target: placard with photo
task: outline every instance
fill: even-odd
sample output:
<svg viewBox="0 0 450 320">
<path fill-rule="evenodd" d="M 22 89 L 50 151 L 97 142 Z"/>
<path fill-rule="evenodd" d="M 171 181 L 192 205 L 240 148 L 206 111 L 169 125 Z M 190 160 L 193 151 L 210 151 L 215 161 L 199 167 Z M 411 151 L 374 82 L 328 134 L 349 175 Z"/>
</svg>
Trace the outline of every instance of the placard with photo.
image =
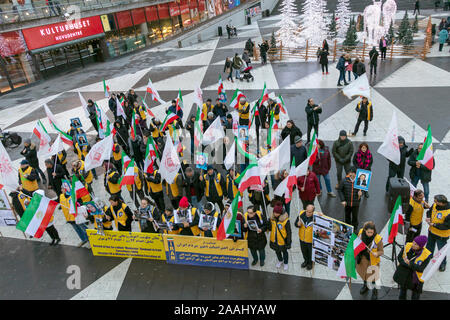
<svg viewBox="0 0 450 320">
<path fill-rule="evenodd" d="M 76 129 L 78 128 L 81 128 L 82 126 L 81 120 L 78 118 L 72 118 L 71 120 L 70 118 L 71 126 Z"/>
<path fill-rule="evenodd" d="M 249 230 L 253 231 L 257 231 L 258 229 L 258 225 L 256 221 L 254 220 L 249 220 L 245 223 L 247 223 L 248 227 Z"/>
<path fill-rule="evenodd" d="M 85 133 L 81 133 L 76 136 L 76 137 L 78 144 L 80 147 L 88 145 L 88 141 Z"/>
<path fill-rule="evenodd" d="M 205 214 L 201 214 L 200 217 L 199 221 L 199 225 L 198 225 L 200 229 L 204 229 L 204 228 L 208 230 L 215 229 L 215 224 L 213 223 L 217 220 L 216 219 L 214 216 Z"/>
<path fill-rule="evenodd" d="M 245 142 L 249 140 L 248 130 L 248 126 L 238 126 L 238 140 L 241 141 Z"/>
<path fill-rule="evenodd" d="M 356 178 L 354 184 L 354 188 L 359 189 L 364 191 L 368 191 L 371 179 L 372 173 L 373 172 L 361 169 L 358 169 L 356 174 Z"/>
</svg>

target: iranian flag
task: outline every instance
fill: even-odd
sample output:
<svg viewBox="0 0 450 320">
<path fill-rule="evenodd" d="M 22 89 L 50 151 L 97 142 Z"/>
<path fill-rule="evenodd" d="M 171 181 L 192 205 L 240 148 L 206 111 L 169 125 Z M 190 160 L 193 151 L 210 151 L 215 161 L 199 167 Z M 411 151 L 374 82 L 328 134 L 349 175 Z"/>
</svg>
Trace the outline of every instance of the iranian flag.
<svg viewBox="0 0 450 320">
<path fill-rule="evenodd" d="M 17 229 L 22 231 L 31 236 L 37 238 L 41 238 L 49 223 L 58 204 L 56 201 L 53 201 L 38 193 L 34 193 L 32 198 L 22 217 L 16 227 Z"/>
<path fill-rule="evenodd" d="M 120 101 L 117 97 L 116 95 L 116 103 L 117 107 L 116 114 L 117 117 L 121 116 L 125 119 L 126 119 L 126 115 L 123 108 L 123 104 L 122 101 Z"/>
<path fill-rule="evenodd" d="M 398 233 L 399 224 L 400 225 L 404 225 L 404 216 L 402 211 L 402 207 L 401 196 L 398 196 L 389 221 L 388 224 L 386 231 L 383 236 L 383 243 L 393 243 L 394 240 Z"/>
<path fill-rule="evenodd" d="M 364 250 L 366 247 L 359 237 L 358 237 L 353 233 L 347 246 L 345 253 L 338 270 L 337 275 L 342 278 L 350 277 L 356 279 L 357 279 L 356 270 L 356 258 L 360 252 Z"/>
<path fill-rule="evenodd" d="M 280 107 L 280 111 L 285 114 L 286 114 L 285 105 L 284 101 L 281 95 L 280 94 L 277 98 L 276 96 L 276 101 L 279 107 Z"/>
<path fill-rule="evenodd" d="M 154 114 L 145 102 L 143 98 L 141 98 L 142 104 L 144 105 L 145 109 L 149 116 L 153 117 L 154 119 L 155 117 L 155 115 Z"/>
<path fill-rule="evenodd" d="M 50 123 L 56 131 L 60 134 L 62 141 L 66 144 L 70 146 L 73 146 L 73 142 L 72 137 L 62 130 L 56 119 L 56 118 L 50 110 L 47 104 L 44 104 L 44 109 L 48 119 Z"/>
<path fill-rule="evenodd" d="M 295 157 L 293 157 L 293 158 L 289 174 L 290 175 L 286 178 L 288 179 L 287 184 L 287 190 L 285 194 L 285 199 L 286 203 L 288 203 L 292 200 L 293 188 L 297 183 L 296 169 L 295 164 Z"/>
<path fill-rule="evenodd" d="M 34 129 L 33 128 L 33 133 L 39 138 L 40 142 L 40 147 L 42 147 L 49 144 L 51 141 L 51 139 L 47 131 L 44 126 L 40 120 L 38 120 Z"/>
<path fill-rule="evenodd" d="M 181 93 L 181 89 L 179 89 L 178 98 L 177 96 L 176 103 L 176 111 L 178 114 L 178 111 L 183 109 L 184 107 L 183 101 Z"/>
<path fill-rule="evenodd" d="M 77 211 L 76 200 L 77 202 L 76 192 L 72 181 L 72 186 L 70 189 L 71 198 L 70 196 L 69 214 L 73 214 L 75 216 L 77 215 Z M 67 183 L 70 184 L 70 182 L 66 180 L 62 180 L 62 181 Z"/>
<path fill-rule="evenodd" d="M 107 98 L 109 97 L 109 93 L 110 89 L 108 85 L 106 83 L 105 79 L 103 79 L 103 88 L 106 99 Z"/>
<path fill-rule="evenodd" d="M 90 194 L 81 181 L 79 181 L 76 175 L 73 175 L 72 178 L 72 193 L 74 196 L 75 202 L 77 198 L 78 199 L 86 196 Z"/>
<path fill-rule="evenodd" d="M 313 134 L 312 138 L 310 142 L 308 153 L 309 162 L 309 166 L 312 166 L 315 161 L 317 157 L 318 151 L 318 144 L 317 140 L 316 133 L 315 129 L 313 129 Z"/>
<path fill-rule="evenodd" d="M 272 149 L 273 151 L 276 147 L 276 134 L 278 127 L 278 126 L 274 118 L 274 112 L 271 112 L 270 117 L 270 123 L 267 138 L 267 145 L 272 147 Z"/>
<path fill-rule="evenodd" d="M 259 116 L 259 109 L 258 102 L 256 102 L 250 113 L 251 115 L 248 127 L 250 131 L 250 129 L 254 121 L 255 116 Z"/>
<path fill-rule="evenodd" d="M 179 118 L 177 115 L 171 112 L 169 112 L 166 116 L 160 128 L 161 133 L 162 132 L 166 130 L 168 126 L 169 125 Z"/>
<path fill-rule="evenodd" d="M 146 152 L 145 156 L 144 167 L 144 172 L 152 174 L 154 170 L 154 165 L 155 161 L 158 156 L 157 149 L 154 143 L 152 136 L 149 136 L 147 140 Z"/>
<path fill-rule="evenodd" d="M 78 91 L 79 98 L 86 117 L 89 118 L 89 114 L 87 106 L 87 102 L 86 101 L 80 92 Z"/>
<path fill-rule="evenodd" d="M 96 115 L 97 126 L 98 126 L 99 137 L 102 139 L 105 137 L 105 133 L 107 130 L 107 121 L 108 119 L 104 111 L 95 103 Z"/>
<path fill-rule="evenodd" d="M 431 127 L 432 126 L 428 125 L 427 136 L 424 142 L 422 149 L 417 158 L 417 162 L 418 161 L 430 170 L 433 170 L 434 166 L 433 150 L 432 143 L 432 136 Z"/>
<path fill-rule="evenodd" d="M 235 141 L 237 148 L 238 152 L 243 156 L 249 159 L 251 163 L 252 162 L 256 162 L 259 160 L 252 154 L 251 154 L 244 150 L 239 140 L 235 136 Z"/>
<path fill-rule="evenodd" d="M 134 162 L 134 158 L 128 165 L 123 175 L 120 180 L 120 185 L 121 187 L 124 185 L 133 185 L 134 183 L 134 166 L 135 168 Z"/>
<path fill-rule="evenodd" d="M 218 96 L 220 96 L 220 94 L 224 92 L 224 88 L 222 79 L 220 75 L 219 76 L 218 92 Z"/>
<path fill-rule="evenodd" d="M 130 135 L 133 140 L 136 139 L 136 132 L 137 134 L 136 127 L 136 114 L 134 109 L 133 108 L 132 118 L 131 120 Z"/>
<path fill-rule="evenodd" d="M 121 159 L 122 165 L 122 169 L 123 169 L 127 168 L 129 164 L 131 161 L 131 160 L 127 154 L 122 150 L 122 155 Z"/>
<path fill-rule="evenodd" d="M 196 118 L 194 126 L 194 143 L 195 147 L 198 147 L 201 143 L 203 139 L 203 123 L 201 119 L 201 107 L 199 106 L 197 106 L 197 111 Z"/>
<path fill-rule="evenodd" d="M 266 87 L 266 83 L 264 81 L 264 86 L 263 91 L 259 100 L 259 105 L 265 104 L 263 103 L 267 101 L 268 101 L 269 97 L 269 95 L 268 91 Z"/>
<path fill-rule="evenodd" d="M 257 163 L 252 163 L 247 166 L 247 167 L 236 180 L 236 184 L 240 185 L 239 186 L 238 188 L 241 193 L 242 193 L 248 188 L 251 186 L 256 185 L 262 185 L 262 183 L 259 168 Z"/>
<path fill-rule="evenodd" d="M 61 138 L 62 142 L 70 146 L 73 146 L 73 142 L 72 137 L 65 132 L 64 132 L 54 125 L 53 124 L 54 129 L 58 132 Z"/>
<path fill-rule="evenodd" d="M 236 89 L 234 93 L 230 103 L 230 107 L 237 109 L 239 105 L 239 102 L 242 97 L 246 98 L 246 96 L 238 89 Z"/>
<path fill-rule="evenodd" d="M 146 92 L 150 94 L 151 94 L 152 100 L 156 102 L 160 102 L 162 104 L 166 103 L 160 98 L 159 94 L 153 84 L 150 78 L 149 80 Z"/>
<path fill-rule="evenodd" d="M 217 240 L 223 240 L 227 238 L 230 234 L 234 234 L 235 232 L 237 213 L 239 207 L 239 203 L 240 195 L 239 192 L 234 199 L 231 206 L 229 207 L 228 211 L 223 218 L 218 230 L 217 235 Z"/>
<path fill-rule="evenodd" d="M 236 145 L 236 141 L 234 141 L 233 144 L 226 155 L 225 159 L 224 160 L 224 165 L 226 169 L 227 170 L 228 170 L 234 165 L 236 161 L 235 159 Z"/>
</svg>

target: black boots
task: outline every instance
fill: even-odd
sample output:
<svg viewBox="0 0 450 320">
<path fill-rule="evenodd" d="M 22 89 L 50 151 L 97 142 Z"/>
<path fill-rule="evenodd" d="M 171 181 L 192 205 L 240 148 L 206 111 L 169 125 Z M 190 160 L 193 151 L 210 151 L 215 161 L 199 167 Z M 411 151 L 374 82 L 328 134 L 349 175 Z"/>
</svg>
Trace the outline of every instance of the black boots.
<svg viewBox="0 0 450 320">
<path fill-rule="evenodd" d="M 375 287 L 372 291 L 372 295 L 371 300 L 376 300 L 378 299 L 378 295 L 377 290 Z"/>
<path fill-rule="evenodd" d="M 367 290 L 369 290 L 367 286 L 367 282 L 365 280 L 362 289 L 361 287 L 360 294 L 363 295 L 369 291 Z"/>
</svg>

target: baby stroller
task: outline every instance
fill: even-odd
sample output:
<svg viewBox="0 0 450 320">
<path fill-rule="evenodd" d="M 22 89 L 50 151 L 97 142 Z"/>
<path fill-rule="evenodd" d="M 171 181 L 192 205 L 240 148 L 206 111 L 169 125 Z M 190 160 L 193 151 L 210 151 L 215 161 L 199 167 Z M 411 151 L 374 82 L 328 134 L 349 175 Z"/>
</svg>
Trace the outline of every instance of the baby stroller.
<svg viewBox="0 0 450 320">
<path fill-rule="evenodd" d="M 241 75 L 240 79 L 241 81 L 246 80 L 248 81 L 246 82 L 254 81 L 254 78 L 250 71 L 254 68 L 251 66 L 247 66 L 249 67 L 244 68 Z"/>
</svg>

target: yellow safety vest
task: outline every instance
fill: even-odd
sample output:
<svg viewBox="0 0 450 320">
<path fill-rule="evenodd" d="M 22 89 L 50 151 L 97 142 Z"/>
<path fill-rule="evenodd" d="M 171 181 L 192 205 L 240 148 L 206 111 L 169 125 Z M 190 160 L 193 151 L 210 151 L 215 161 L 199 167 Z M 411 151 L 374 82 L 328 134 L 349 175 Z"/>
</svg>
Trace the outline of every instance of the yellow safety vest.
<svg viewBox="0 0 450 320">
<path fill-rule="evenodd" d="M 239 190 L 235 183 L 234 182 L 239 176 L 239 174 L 237 172 L 235 175 L 235 179 L 230 179 L 230 174 L 227 175 L 227 179 L 226 184 L 227 192 L 229 189 L 229 183 L 232 183 L 232 188 L 233 196 L 228 195 L 228 198 L 233 199 L 234 199 Z"/>
<path fill-rule="evenodd" d="M 20 178 L 22 185 L 22 186 L 26 191 L 33 192 L 37 190 L 39 188 L 37 180 L 31 181 L 25 178 L 25 175 L 29 175 L 32 171 L 33 169 L 30 165 L 24 172 L 21 167 L 19 170 Z"/>
<path fill-rule="evenodd" d="M 302 210 L 299 214 L 299 219 L 302 223 L 300 227 L 299 228 L 299 233 L 298 231 L 300 241 L 302 241 L 308 243 L 312 243 L 313 233 L 313 226 L 312 222 L 309 226 L 306 227 L 302 219 L 302 215 L 305 214 L 306 214 L 306 210 Z"/>
<path fill-rule="evenodd" d="M 20 202 L 23 209 L 24 211 L 26 208 L 25 203 L 24 203 L 27 198 L 29 198 L 28 196 L 21 192 L 19 192 L 18 197 L 19 202 Z"/>
<path fill-rule="evenodd" d="M 210 104 L 212 105 L 208 107 L 206 103 L 204 103 L 202 107 L 201 121 L 202 120 L 206 120 L 207 118 L 208 113 L 212 111 L 213 107 L 213 104 Z"/>
<path fill-rule="evenodd" d="M 153 193 L 161 192 L 162 190 L 162 182 L 158 184 L 148 181 L 147 182 L 147 186 L 150 192 Z M 153 177 L 155 177 L 158 171 L 156 169 L 153 174 Z"/>
<path fill-rule="evenodd" d="M 413 209 L 410 218 L 410 222 L 412 226 L 416 226 L 421 224 L 422 222 L 424 209 L 423 204 L 423 200 L 421 203 L 417 203 L 411 196 L 409 204 L 411 205 Z"/>
<path fill-rule="evenodd" d="M 87 177 L 85 179 L 86 183 L 91 184 L 93 180 L 93 176 L 92 171 L 89 171 Z M 81 161 L 81 166 L 79 170 L 80 171 L 84 170 L 85 166 L 85 164 L 83 160 L 79 160 Z"/>
<path fill-rule="evenodd" d="M 113 153 L 113 157 L 115 161 L 120 161 L 122 159 L 122 155 L 121 152 L 115 153 L 114 151 Z"/>
<path fill-rule="evenodd" d="M 135 185 L 137 189 L 138 190 L 142 190 L 142 182 L 139 175 L 139 170 L 137 166 L 135 164 L 134 169 L 134 177 Z M 127 185 L 127 187 L 128 191 L 132 192 L 133 190 L 133 185 Z"/>
<path fill-rule="evenodd" d="M 256 210 L 256 214 L 259 218 L 261 225 L 263 222 L 262 215 L 260 211 L 258 210 L 257 212 Z M 248 212 L 245 212 L 244 217 L 246 223 L 248 220 Z M 244 239 L 246 240 L 248 236 L 248 230 L 244 235 Z"/>
<path fill-rule="evenodd" d="M 217 231 L 219 230 L 217 230 L 219 226 L 216 225 L 216 229 L 214 230 L 210 230 L 212 233 L 212 237 L 215 238 L 217 237 Z M 194 226 L 199 230 L 200 235 L 203 237 L 205 237 L 205 231 L 201 230 L 198 226 Z M 218 216 L 218 212 L 216 211 L 214 215 L 214 218 L 217 218 Z M 193 228 L 195 227 L 191 227 L 192 232 L 193 231 L 194 235 L 196 235 L 193 230 Z"/>
<path fill-rule="evenodd" d="M 74 215 L 69 213 L 71 196 L 66 197 L 64 194 L 60 194 L 60 199 L 61 209 L 64 215 L 67 222 L 75 221 L 75 217 Z"/>
<path fill-rule="evenodd" d="M 150 126 L 155 129 L 152 132 L 152 137 L 155 139 L 161 136 L 162 136 L 162 135 L 158 127 L 157 127 L 152 123 L 151 122 Z"/>
<path fill-rule="evenodd" d="M 277 244 L 281 246 L 285 245 L 285 241 L 287 237 L 286 223 L 290 220 L 286 218 L 286 220 L 282 222 L 278 222 L 273 219 L 270 219 L 271 224 L 271 228 L 270 241 Z"/>
<path fill-rule="evenodd" d="M 163 233 L 168 234 L 179 234 L 181 231 L 181 229 L 177 229 L 179 230 L 174 230 L 170 231 L 166 230 L 163 230 Z M 174 224 L 174 217 L 173 214 L 169 220 L 170 223 Z M 163 213 L 162 218 L 162 222 L 166 223 L 167 221 L 165 216 Z"/>
<path fill-rule="evenodd" d="M 367 109 L 368 110 L 367 119 L 368 120 L 372 119 L 371 118 L 370 108 L 372 104 L 369 100 L 368 102 Z M 359 101 L 357 105 L 359 111 L 361 109 L 361 105 L 362 101 Z"/>
<path fill-rule="evenodd" d="M 113 206 L 110 206 L 110 210 L 112 213 L 114 217 L 116 227 L 118 230 L 118 224 L 119 222 L 122 226 L 126 226 L 126 222 L 128 218 L 126 213 L 125 212 L 126 204 L 122 203 L 122 207 L 121 207 L 116 214 L 114 211 Z"/>
<path fill-rule="evenodd" d="M 444 223 L 444 222 L 446 218 L 450 213 L 450 209 L 442 210 L 437 210 L 436 208 L 436 204 L 433 204 L 432 208 L 431 219 L 431 223 L 434 223 L 439 224 Z M 444 230 L 440 230 L 432 226 L 429 229 L 430 232 L 437 236 L 444 238 L 446 238 L 450 236 L 450 229 Z"/>
<path fill-rule="evenodd" d="M 190 227 L 191 230 L 194 236 L 195 236 L 199 235 L 201 231 L 198 226 L 199 225 L 195 225 L 195 226 Z M 195 217 L 197 213 L 197 208 L 191 208 L 191 211 L 192 221 L 196 220 L 195 219 Z M 181 233 L 181 228 L 180 231 Z"/>
<path fill-rule="evenodd" d="M 374 239 L 373 241 L 375 245 L 372 245 L 372 248 L 369 249 L 374 253 L 378 251 L 378 247 L 380 242 L 382 241 L 382 237 L 378 234 L 376 234 Z M 375 257 L 374 255 L 370 254 L 370 262 L 372 266 L 374 266 L 379 265 L 380 261 L 380 257 Z M 362 227 L 359 231 L 358 236 L 360 237 L 363 231 Z"/>
<path fill-rule="evenodd" d="M 68 164 L 67 163 L 67 156 L 65 160 L 64 158 L 64 161 L 62 161 L 63 155 L 62 151 L 61 153 L 60 151 L 57 155 L 59 160 L 62 165 Z"/>
<path fill-rule="evenodd" d="M 103 228 L 106 229 L 112 229 L 112 221 L 110 221 L 106 220 L 106 215 L 104 212 L 109 208 L 106 206 L 104 206 L 102 214 L 93 215 L 94 219 L 94 225 L 95 229 L 98 229 L 98 227 L 97 223 L 95 219 L 102 219 Z"/>
<path fill-rule="evenodd" d="M 139 105 L 138 108 L 138 112 L 142 120 L 146 120 L 146 114 L 144 109 L 143 106 Z"/>
<path fill-rule="evenodd" d="M 431 253 L 427 248 L 423 248 L 422 252 L 419 257 L 415 258 L 414 263 L 416 264 L 420 264 L 424 262 L 431 254 Z M 405 244 L 403 257 L 404 259 L 406 258 L 408 253 L 411 249 L 413 244 L 412 242 Z M 418 272 L 416 271 L 417 276 L 420 282 L 424 282 L 421 277 L 423 273 L 424 272 Z"/>
<path fill-rule="evenodd" d="M 215 180 L 214 181 L 215 187 L 217 191 L 219 197 L 222 197 L 223 193 L 222 186 L 221 188 L 220 181 L 221 177 L 220 173 L 218 173 Z M 204 174 L 204 180 L 206 184 L 205 196 L 208 197 L 209 197 L 209 179 L 207 179 L 208 174 Z"/>
<path fill-rule="evenodd" d="M 88 152 L 87 151 L 87 147 L 85 146 L 84 145 L 81 149 L 78 143 L 75 143 L 75 147 L 77 151 L 77 156 L 79 160 L 83 160 L 84 162 L 86 155 L 87 157 Z"/>
<path fill-rule="evenodd" d="M 117 171 L 113 171 L 108 175 L 108 179 L 107 182 L 109 190 L 111 194 L 116 194 L 120 192 L 121 190 L 121 188 L 120 183 L 112 183 L 110 180 Z"/>
<path fill-rule="evenodd" d="M 171 192 L 173 197 L 178 197 L 180 193 L 179 190 L 177 183 L 177 179 L 179 175 L 179 173 L 177 173 L 174 180 L 174 183 L 170 184 L 170 185 L 166 182 L 166 189 L 168 186 L 169 185 L 170 187 Z"/>
<path fill-rule="evenodd" d="M 242 119 L 249 119 L 250 110 L 250 108 L 248 112 L 244 112 L 243 110 L 247 108 L 249 104 L 247 102 L 243 105 L 242 106 L 239 102 L 238 109 L 239 117 Z"/>
</svg>

